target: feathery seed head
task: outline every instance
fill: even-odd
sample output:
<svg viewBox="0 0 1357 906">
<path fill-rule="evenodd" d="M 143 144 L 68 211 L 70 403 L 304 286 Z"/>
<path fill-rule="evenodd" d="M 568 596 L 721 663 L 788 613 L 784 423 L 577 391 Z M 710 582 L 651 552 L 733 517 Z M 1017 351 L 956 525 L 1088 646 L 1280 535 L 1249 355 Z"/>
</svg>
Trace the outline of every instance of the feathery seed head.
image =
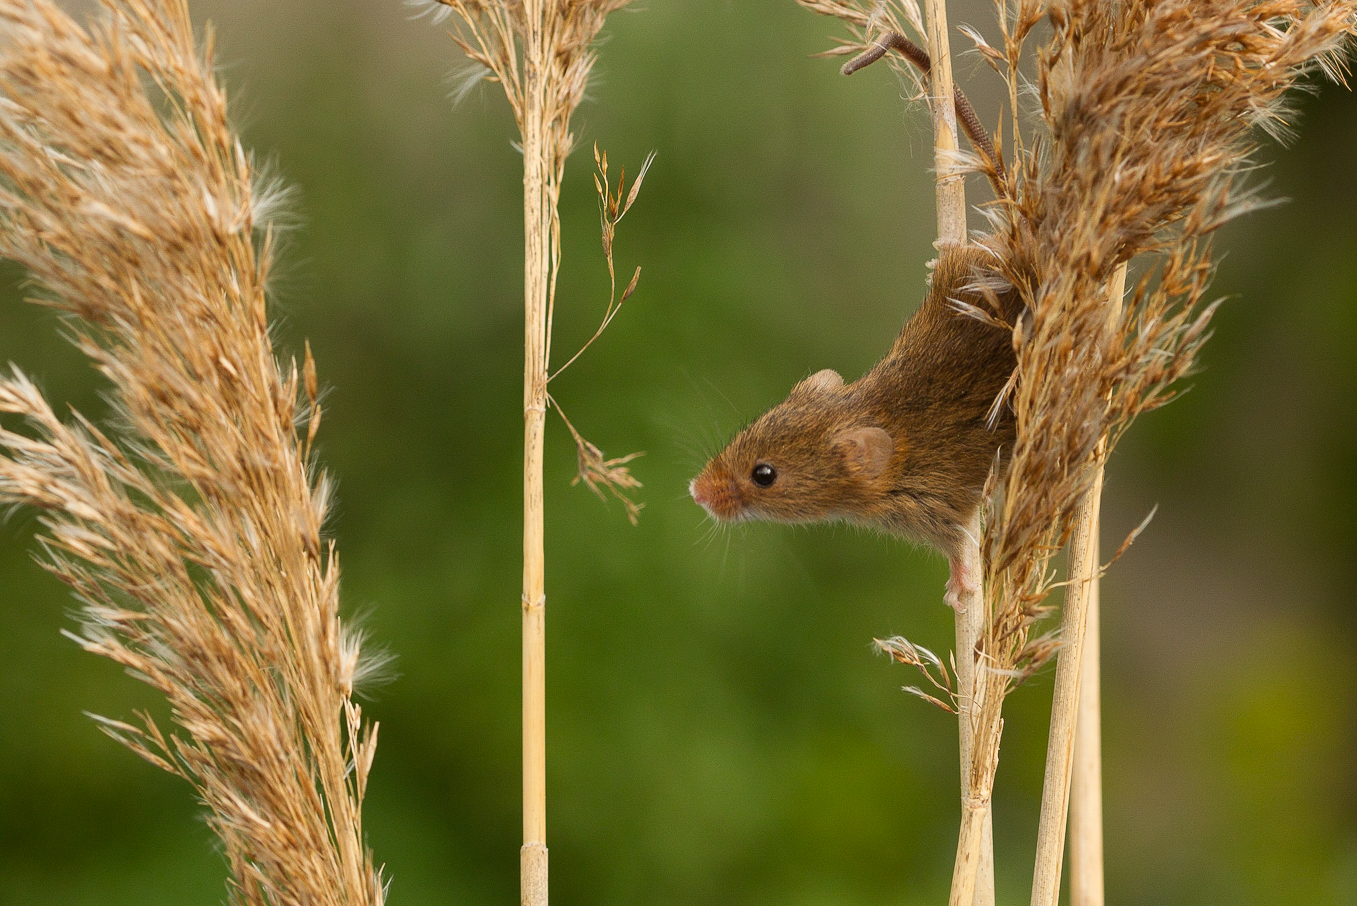
<svg viewBox="0 0 1357 906">
<path fill-rule="evenodd" d="M 303 369 L 279 367 L 270 343 L 264 293 L 276 210 L 286 193 L 254 169 L 228 122 L 225 94 L 212 76 L 210 53 L 198 50 L 183 0 L 108 0 L 100 19 L 83 28 L 49 0 L 0 0 L 0 255 L 25 265 L 46 304 L 68 313 L 73 340 L 111 384 L 116 428 L 106 433 L 78 415 L 69 424 L 58 418 L 32 382 L 16 371 L 0 380 L 0 411 L 26 417 L 34 435 L 0 428 L 0 501 L 41 508 L 46 564 L 82 602 L 80 644 L 119 663 L 167 696 L 180 732 L 168 738 L 144 715 L 141 726 L 101 719 L 103 728 L 149 761 L 192 782 L 206 805 L 232 871 L 231 900 L 239 904 L 381 904 L 385 889 L 362 839 L 360 807 L 377 736 L 348 696 L 363 669 L 358 637 L 338 620 L 338 561 L 320 539 L 330 484 L 309 465 L 319 419 L 318 380 L 308 347 Z M 308 424 L 304 443 L 297 435 L 298 419 Z"/>
</svg>

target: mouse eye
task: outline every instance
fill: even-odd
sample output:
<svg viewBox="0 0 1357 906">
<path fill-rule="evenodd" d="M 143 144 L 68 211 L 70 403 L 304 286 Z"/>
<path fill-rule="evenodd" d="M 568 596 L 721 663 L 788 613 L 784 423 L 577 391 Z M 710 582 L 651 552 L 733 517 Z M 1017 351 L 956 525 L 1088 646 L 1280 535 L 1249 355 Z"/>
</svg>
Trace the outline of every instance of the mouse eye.
<svg viewBox="0 0 1357 906">
<path fill-rule="evenodd" d="M 771 465 L 764 463 L 758 463 L 751 472 L 751 478 L 754 483 L 760 487 L 767 488 L 773 485 L 777 477 L 777 472 Z"/>
</svg>

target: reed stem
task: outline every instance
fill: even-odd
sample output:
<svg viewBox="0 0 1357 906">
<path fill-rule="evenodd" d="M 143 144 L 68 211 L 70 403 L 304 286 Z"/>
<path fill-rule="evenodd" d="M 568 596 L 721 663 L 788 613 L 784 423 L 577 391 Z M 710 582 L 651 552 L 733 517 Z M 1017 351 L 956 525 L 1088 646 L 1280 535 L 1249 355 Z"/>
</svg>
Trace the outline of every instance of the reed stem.
<svg viewBox="0 0 1357 906">
<path fill-rule="evenodd" d="M 1064 643 L 1058 656 L 1049 735 L 1031 902 L 1033 906 L 1057 906 L 1058 901 L 1073 754 L 1075 715 L 1078 703 L 1088 602 L 1093 576 L 1097 568 L 1093 538 L 1098 519 L 1103 474 L 1100 466 L 1096 470 L 1092 487 L 1087 491 L 1077 510 L 1074 536 L 1070 546 L 1070 580 L 1062 609 L 1061 636 Z"/>
<path fill-rule="evenodd" d="M 977 690 L 975 660 L 977 645 L 984 628 L 984 609 L 980 578 L 983 574 L 979 541 L 981 534 L 978 516 L 967 530 L 970 538 L 962 555 L 973 587 L 960 593 L 956 618 L 956 641 L 958 685 L 961 694 L 958 708 L 961 792 L 963 819 L 953 883 L 953 899 L 964 906 L 992 906 L 994 899 L 992 818 L 987 797 L 979 801 L 972 794 L 974 711 Z M 952 172 L 951 161 L 959 147 L 956 108 L 950 101 L 955 95 L 950 54 L 945 0 L 926 0 L 930 90 L 935 142 L 936 200 L 939 246 L 961 246 L 967 242 L 966 209 L 964 175 Z M 970 895 L 959 892 L 968 889 L 972 891 Z"/>
<path fill-rule="evenodd" d="M 958 702 L 961 802 L 968 813 L 976 801 L 972 794 L 973 751 L 975 735 L 974 722 L 978 689 L 976 681 L 978 643 L 984 631 L 984 597 L 977 582 L 976 588 L 962 593 L 959 598 L 960 606 L 955 615 L 956 647 L 956 666 Z M 994 899 L 993 847 L 992 813 L 987 800 L 983 805 L 973 867 L 968 869 L 974 892 L 971 901 L 975 906 L 992 906 Z M 983 574 L 980 548 L 977 541 L 966 545 L 963 551 L 964 569 L 968 575 L 979 577 Z M 978 512 L 966 530 L 970 538 L 978 539 L 982 536 Z M 971 819 L 963 813 L 963 836 Z M 955 870 L 960 870 L 963 860 L 959 858 Z M 967 865 L 973 859 L 967 855 Z"/>
<path fill-rule="evenodd" d="M 521 906 L 546 906 L 548 899 L 545 794 L 545 615 L 543 452 L 546 409 L 548 300 L 551 268 L 552 199 L 549 191 L 551 158 L 546 81 L 549 73 L 542 0 L 526 0 L 528 28 L 524 37 L 524 100 L 521 126 L 524 152 L 525 305 L 523 622 L 522 627 L 523 809 L 523 843 L 520 862 Z"/>
<path fill-rule="evenodd" d="M 966 215 L 964 175 L 953 172 L 952 159 L 958 149 L 958 131 L 955 106 L 951 102 L 955 89 L 952 75 L 945 0 L 926 0 L 928 51 L 931 63 L 929 74 L 931 110 L 933 116 L 937 205 L 938 241 L 940 246 L 966 244 Z"/>
<path fill-rule="evenodd" d="M 1095 511 L 1088 541 L 1095 570 L 1089 581 L 1079 698 L 1076 721 L 1069 824 L 1071 906 L 1104 906 L 1100 691 L 1100 635 L 1099 514 Z M 1115 272 L 1108 291 L 1108 322 L 1112 326 L 1120 315 L 1128 265 L 1122 263 Z"/>
<path fill-rule="evenodd" d="M 948 906 L 974 906 L 982 896 L 992 903 L 994 897 L 992 868 L 993 856 L 992 812 L 990 808 L 994 778 L 997 768 L 999 742 L 1002 734 L 1002 680 L 989 669 L 975 669 L 972 701 L 967 725 L 970 732 L 970 763 L 953 877 Z M 991 867 L 984 868 L 987 860 Z"/>
<path fill-rule="evenodd" d="M 1088 906 L 1102 903 L 1101 783 L 1098 700 L 1098 646 L 1095 638 L 1090 649 L 1088 642 L 1098 629 L 1096 615 L 1090 625 L 1090 615 L 1098 597 L 1100 503 L 1107 442 L 1106 435 L 1098 443 L 1094 480 L 1079 506 L 1069 554 L 1069 582 L 1062 611 L 1061 638 L 1065 644 L 1058 656 L 1031 902 L 1033 906 L 1057 906 L 1075 757 L 1076 721 L 1085 737 L 1084 758 L 1078 781 L 1080 795 L 1076 838 L 1071 840 L 1072 862 L 1078 852 L 1078 868 L 1072 868 L 1072 892 L 1075 876 L 1087 899 L 1074 901 Z M 1126 263 L 1122 263 L 1109 283 L 1107 308 L 1109 331 L 1118 321 L 1125 287 Z M 1088 703 L 1081 706 L 1081 684 L 1092 672 Z M 1092 660 L 1084 664 L 1091 650 Z"/>
<path fill-rule="evenodd" d="M 1104 906 L 1100 692 L 1100 640 L 1099 581 L 1096 574 L 1090 586 L 1080 694 L 1076 727 L 1069 824 L 1070 906 Z M 1092 540 L 1094 561 L 1099 562 L 1099 541 L 1096 530 Z"/>
</svg>

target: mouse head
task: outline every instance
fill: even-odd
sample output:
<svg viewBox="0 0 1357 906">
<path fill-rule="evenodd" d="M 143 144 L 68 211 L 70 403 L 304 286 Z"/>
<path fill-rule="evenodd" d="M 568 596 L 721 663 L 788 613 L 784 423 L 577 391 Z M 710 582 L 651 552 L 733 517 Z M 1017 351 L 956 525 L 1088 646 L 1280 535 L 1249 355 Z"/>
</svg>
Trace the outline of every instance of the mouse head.
<svg viewBox="0 0 1357 906">
<path fill-rule="evenodd" d="M 873 488 L 890 465 L 896 446 L 888 431 L 861 418 L 841 377 L 832 370 L 822 370 L 799 383 L 784 400 L 738 434 L 723 451 L 713 458 L 690 484 L 690 495 L 711 515 L 722 522 L 761 519 L 789 522 L 807 522 L 846 517 L 857 511 L 861 502 L 874 496 Z"/>
</svg>

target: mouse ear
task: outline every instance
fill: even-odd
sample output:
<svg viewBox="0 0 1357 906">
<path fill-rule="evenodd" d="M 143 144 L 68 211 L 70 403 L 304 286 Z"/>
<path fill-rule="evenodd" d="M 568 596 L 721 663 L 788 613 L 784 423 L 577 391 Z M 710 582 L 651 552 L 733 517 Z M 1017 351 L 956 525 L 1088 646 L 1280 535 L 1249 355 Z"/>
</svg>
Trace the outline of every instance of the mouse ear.
<svg viewBox="0 0 1357 906">
<path fill-rule="evenodd" d="M 818 393 L 836 390 L 842 388 L 844 384 L 842 377 L 833 369 L 824 369 L 806 378 L 795 387 L 793 392 Z"/>
<path fill-rule="evenodd" d="M 864 427 L 844 431 L 837 435 L 831 443 L 841 453 L 850 471 L 869 479 L 878 477 L 888 466 L 895 449 L 895 444 L 890 434 L 883 429 L 875 427 Z"/>
</svg>

